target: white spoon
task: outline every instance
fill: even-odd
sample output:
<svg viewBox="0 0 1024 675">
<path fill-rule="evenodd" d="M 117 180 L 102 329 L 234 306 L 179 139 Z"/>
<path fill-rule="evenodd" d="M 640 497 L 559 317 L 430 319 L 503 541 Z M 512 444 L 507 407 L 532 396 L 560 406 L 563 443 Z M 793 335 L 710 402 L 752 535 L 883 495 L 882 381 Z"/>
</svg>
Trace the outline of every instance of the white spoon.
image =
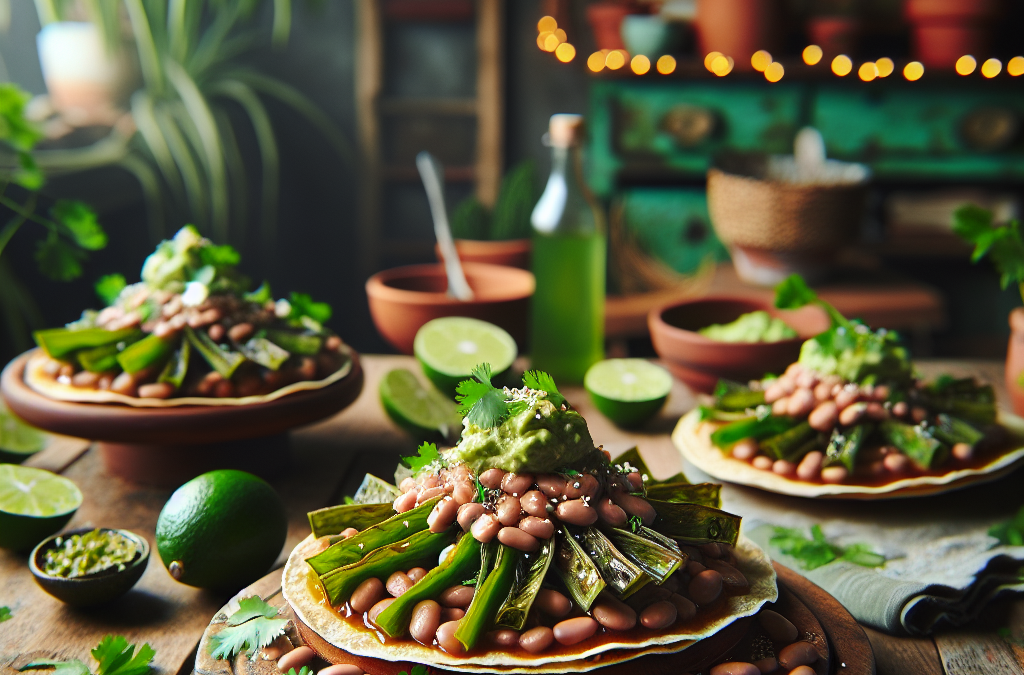
<svg viewBox="0 0 1024 675">
<path fill-rule="evenodd" d="M 448 295 L 462 301 L 473 300 L 474 295 L 466 280 L 454 243 L 450 230 L 443 192 L 442 166 L 429 152 L 423 151 L 416 156 L 416 164 L 427 194 L 433 221 L 435 234 L 448 279 Z"/>
</svg>

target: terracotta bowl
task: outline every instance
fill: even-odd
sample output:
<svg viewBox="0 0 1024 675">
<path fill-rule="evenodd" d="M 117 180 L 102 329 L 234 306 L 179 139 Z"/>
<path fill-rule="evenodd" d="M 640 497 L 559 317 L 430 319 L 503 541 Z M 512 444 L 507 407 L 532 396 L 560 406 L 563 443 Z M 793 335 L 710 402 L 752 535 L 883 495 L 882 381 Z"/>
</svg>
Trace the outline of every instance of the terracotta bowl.
<svg viewBox="0 0 1024 675">
<path fill-rule="evenodd" d="M 794 311 L 777 310 L 770 302 L 754 299 L 720 297 L 691 300 L 655 308 L 648 316 L 648 325 L 655 350 L 673 374 L 696 391 L 711 393 L 720 378 L 744 382 L 762 377 L 766 373 L 780 373 L 797 360 L 803 341 L 829 328 L 830 324 L 827 314 L 820 307 L 810 306 Z M 696 331 L 712 324 L 730 323 L 743 314 L 763 309 L 784 321 L 797 331 L 799 337 L 772 343 L 730 343 L 715 341 L 700 334 Z"/>
<path fill-rule="evenodd" d="M 535 289 L 533 273 L 513 267 L 467 262 L 462 267 L 476 298 L 468 302 L 461 302 L 447 295 L 447 279 L 442 264 L 411 265 L 378 272 L 367 280 L 366 287 L 372 318 L 379 333 L 400 352 L 412 355 L 414 338 L 419 328 L 432 319 L 449 316 L 465 316 L 494 323 L 509 332 L 521 347 L 526 342 L 529 300 Z"/>
<path fill-rule="evenodd" d="M 463 263 L 474 262 L 515 267 L 526 270 L 530 270 L 532 243 L 530 239 L 519 239 L 500 241 L 490 241 L 463 239 L 455 239 L 455 246 L 460 259 Z M 435 254 L 441 262 L 439 246 L 435 245 Z"/>
<path fill-rule="evenodd" d="M 10 409 L 31 425 L 52 432 L 97 441 L 107 472 L 138 483 L 173 488 L 207 471 L 224 468 L 242 469 L 264 477 L 276 477 L 287 460 L 287 430 L 332 416 L 352 403 L 362 390 L 363 374 L 358 355 L 352 351 L 353 365 L 348 375 L 321 389 L 296 392 L 271 401 L 237 406 L 186 406 L 166 408 L 135 408 L 123 405 L 59 401 L 38 393 L 24 382 L 24 368 L 34 350 L 18 357 L 7 365 L 0 376 L 0 393 Z"/>
</svg>

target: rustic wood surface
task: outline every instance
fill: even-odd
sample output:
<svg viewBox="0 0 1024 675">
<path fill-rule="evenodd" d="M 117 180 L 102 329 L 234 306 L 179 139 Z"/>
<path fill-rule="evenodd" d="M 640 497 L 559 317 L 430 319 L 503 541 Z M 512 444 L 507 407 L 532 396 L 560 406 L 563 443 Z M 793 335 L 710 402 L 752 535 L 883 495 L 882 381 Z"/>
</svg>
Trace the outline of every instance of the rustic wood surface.
<svg viewBox="0 0 1024 675">
<path fill-rule="evenodd" d="M 146 573 L 133 591 L 109 606 L 83 610 L 69 609 L 37 587 L 26 567 L 27 556 L 0 550 L 0 606 L 10 606 L 13 617 L 0 625 L 0 671 L 5 675 L 34 657 L 77 658 L 92 665 L 89 651 L 107 633 L 122 633 L 131 640 L 150 643 L 157 651 L 155 663 L 162 675 L 191 671 L 198 643 L 210 621 L 229 598 L 177 584 L 168 575 L 155 552 Z M 288 504 L 290 523 L 286 552 L 309 533 L 306 511 L 340 501 L 344 494 L 352 494 L 367 471 L 389 477 L 400 455 L 409 453 L 417 444 L 387 418 L 379 403 L 377 385 L 384 372 L 400 366 L 419 372 L 413 358 L 400 356 L 372 356 L 364 358 L 366 385 L 360 398 L 349 408 L 331 419 L 292 433 L 292 455 L 273 484 Z M 866 628 L 875 654 L 879 675 L 914 673 L 1002 673 L 991 659 L 1013 658 L 1024 672 L 1024 651 L 1013 642 L 994 640 L 998 629 L 1009 627 L 1014 639 L 1024 638 L 1024 603 L 1003 600 L 986 613 L 986 622 L 932 639 L 894 638 Z M 139 487 L 105 475 L 96 451 L 80 440 L 61 438 L 29 461 L 34 465 L 58 471 L 75 481 L 85 494 L 85 503 L 67 527 L 90 525 L 128 528 L 153 541 L 156 518 L 171 491 Z M 676 382 L 665 410 L 640 430 L 626 431 L 616 428 L 595 410 L 580 387 L 564 387 L 568 399 L 587 417 L 594 438 L 614 455 L 638 444 L 654 475 L 665 478 L 685 467 L 669 436 L 677 418 L 692 407 L 696 400 L 684 386 Z M 992 362 L 933 362 L 921 365 L 927 374 L 943 371 L 975 374 L 992 382 L 1003 400 L 1002 365 Z M 965 671 L 961 665 L 965 657 L 975 661 L 978 653 L 984 656 Z M 1020 472 L 998 482 L 1021 481 Z"/>
</svg>

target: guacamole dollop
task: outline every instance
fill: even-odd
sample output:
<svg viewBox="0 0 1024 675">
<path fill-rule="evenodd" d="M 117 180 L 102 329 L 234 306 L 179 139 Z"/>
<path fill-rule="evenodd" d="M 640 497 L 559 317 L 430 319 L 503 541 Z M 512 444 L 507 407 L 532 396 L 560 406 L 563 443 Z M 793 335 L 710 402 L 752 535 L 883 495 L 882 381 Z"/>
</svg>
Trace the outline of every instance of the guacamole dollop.
<svg viewBox="0 0 1024 675">
<path fill-rule="evenodd" d="M 874 383 L 890 383 L 907 384 L 913 379 L 913 368 L 906 349 L 899 345 L 898 334 L 884 329 L 873 331 L 863 324 L 852 322 L 850 326 L 837 326 L 805 342 L 802 346 L 799 360 L 800 364 L 823 375 L 836 375 L 846 380 L 863 384 Z"/>
<path fill-rule="evenodd" d="M 733 343 L 744 342 L 776 342 L 797 337 L 797 332 L 782 320 L 772 316 L 766 311 L 760 310 L 741 315 L 737 320 L 727 324 L 713 324 L 697 331 L 702 335 L 717 341 Z"/>
<path fill-rule="evenodd" d="M 525 473 L 545 473 L 567 468 L 582 469 L 597 465 L 604 457 L 595 446 L 584 418 L 573 409 L 564 410 L 545 399 L 532 396 L 526 399 L 529 405 L 493 428 L 482 428 L 465 420 L 461 442 L 448 454 L 448 460 L 465 462 L 476 475 L 489 468 L 499 468 L 508 472 Z"/>
</svg>

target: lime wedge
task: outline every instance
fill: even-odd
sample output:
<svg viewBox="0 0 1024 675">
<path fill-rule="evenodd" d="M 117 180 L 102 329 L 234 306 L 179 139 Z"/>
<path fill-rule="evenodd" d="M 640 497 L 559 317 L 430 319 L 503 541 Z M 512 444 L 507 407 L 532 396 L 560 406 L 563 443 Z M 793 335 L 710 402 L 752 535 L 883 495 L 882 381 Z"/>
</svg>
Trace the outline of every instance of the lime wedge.
<svg viewBox="0 0 1024 675">
<path fill-rule="evenodd" d="M 44 448 L 48 437 L 41 431 L 28 425 L 0 404 L 0 462 L 22 463 L 28 456 Z"/>
<path fill-rule="evenodd" d="M 438 433 L 450 440 L 457 440 L 462 428 L 462 421 L 454 402 L 432 387 L 424 387 L 414 373 L 406 369 L 397 369 L 389 372 L 382 378 L 379 388 L 379 392 L 383 406 L 392 419 L 419 439 L 433 437 Z"/>
<path fill-rule="evenodd" d="M 584 385 L 597 409 L 618 425 L 624 427 L 637 426 L 656 414 L 664 404 L 672 386 L 672 377 L 666 370 L 643 359 L 609 359 L 593 364 L 584 377 Z"/>
<path fill-rule="evenodd" d="M 442 392 L 453 398 L 458 383 L 471 377 L 472 369 L 482 363 L 489 363 L 496 377 L 510 367 L 518 354 L 517 345 L 509 333 L 497 326 L 484 321 L 463 317 L 445 317 L 429 321 L 420 328 L 414 339 L 414 353 L 421 364 L 425 373 Z"/>
<path fill-rule="evenodd" d="M 29 549 L 43 539 L 60 530 L 72 517 L 82 502 L 82 493 L 73 482 L 49 471 L 10 464 L 0 464 L 0 547 L 18 550 Z"/>
</svg>

